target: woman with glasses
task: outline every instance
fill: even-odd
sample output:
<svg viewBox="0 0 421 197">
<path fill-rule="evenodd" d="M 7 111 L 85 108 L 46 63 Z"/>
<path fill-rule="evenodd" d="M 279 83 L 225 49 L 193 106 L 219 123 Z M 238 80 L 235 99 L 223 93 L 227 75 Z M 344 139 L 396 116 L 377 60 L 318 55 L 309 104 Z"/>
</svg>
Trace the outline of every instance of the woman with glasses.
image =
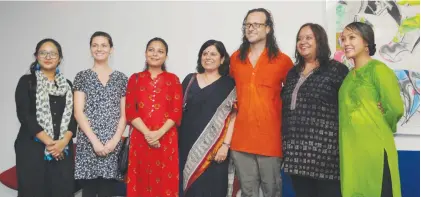
<svg viewBox="0 0 421 197">
<path fill-rule="evenodd" d="M 120 140 L 126 126 L 125 111 L 125 100 L 127 77 L 122 73 L 111 68 L 108 63 L 108 60 L 113 51 L 113 43 L 110 35 L 105 32 L 96 32 L 91 36 L 90 43 L 90 48 L 94 63 L 93 67 L 79 72 L 76 76 L 74 81 L 75 101 L 75 117 L 79 125 L 79 130 L 77 134 L 77 141 L 75 165 L 75 179 L 79 180 L 83 189 L 82 193 L 82 197 L 109 197 L 113 196 L 115 182 L 122 179 L 122 174 L 119 172 L 117 163 L 118 159 L 118 155 L 122 144 Z"/>
<path fill-rule="evenodd" d="M 133 129 L 130 137 L 129 160 L 127 179 L 127 197 L 153 197 L 158 196 L 179 197 L 178 135 L 176 126 L 180 125 L 182 102 L 182 88 L 177 76 L 172 73 L 166 71 L 166 67 L 165 63 L 168 53 L 168 44 L 161 38 L 153 38 L 147 43 L 145 52 L 146 66 L 143 72 L 134 73 L 130 78 L 128 83 L 126 109 L 127 122 L 131 123 Z"/>
<path fill-rule="evenodd" d="M 233 113 L 233 108 L 236 98 L 235 84 L 233 79 L 228 76 L 230 60 L 230 58 L 222 42 L 214 40 L 209 40 L 202 45 L 199 51 L 196 69 L 198 73 L 190 74 L 185 78 L 182 84 L 185 96 L 184 111 L 179 133 L 180 161 L 180 166 L 182 170 L 182 183 L 185 197 L 226 197 L 228 190 L 228 175 L 229 161 L 228 157 L 233 129 L 233 125 L 235 118 L 235 113 Z"/>
<path fill-rule="evenodd" d="M 43 39 L 36 46 L 34 56 L 36 60 L 30 65 L 30 74 L 22 76 L 18 83 L 15 94 L 16 107 L 17 115 L 21 125 L 15 144 L 17 178 L 18 180 L 18 197 L 68 197 L 73 196 L 74 188 L 74 173 L 72 139 L 75 135 L 76 129 L 76 122 L 73 116 L 73 97 L 71 84 L 58 69 L 63 57 L 62 49 L 59 43 L 52 39 Z"/>
</svg>

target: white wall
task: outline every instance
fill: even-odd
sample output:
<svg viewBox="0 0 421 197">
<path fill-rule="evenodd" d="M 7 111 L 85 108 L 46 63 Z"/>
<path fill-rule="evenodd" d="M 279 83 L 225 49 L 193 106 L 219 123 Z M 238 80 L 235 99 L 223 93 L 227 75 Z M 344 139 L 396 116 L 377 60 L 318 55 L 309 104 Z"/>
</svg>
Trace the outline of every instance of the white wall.
<svg viewBox="0 0 421 197">
<path fill-rule="evenodd" d="M 328 29 L 328 21 L 325 1 L 291 1 L 277 2 L 0 2 L 0 55 L 3 70 L 0 74 L 2 96 L 0 98 L 2 132 L 0 136 L 0 155 L 3 160 L 0 164 L 0 172 L 5 170 L 15 165 L 15 158 L 13 144 L 19 128 L 15 111 L 14 94 L 17 82 L 20 76 L 28 70 L 29 65 L 33 60 L 33 54 L 37 42 L 44 38 L 49 37 L 56 39 L 62 46 L 64 54 L 64 59 L 61 69 L 72 82 L 77 72 L 91 67 L 93 63 L 89 51 L 89 39 L 92 33 L 98 30 L 110 33 L 114 42 L 115 52 L 111 58 L 112 67 L 123 72 L 128 76 L 143 69 L 144 63 L 144 51 L 148 40 L 154 37 L 162 37 L 169 43 L 169 57 L 167 64 L 170 71 L 178 75 L 181 80 L 189 73 L 195 71 L 198 50 L 207 39 L 217 39 L 224 43 L 229 53 L 237 49 L 241 42 L 241 29 L 242 21 L 247 11 L 252 8 L 263 7 L 268 9 L 272 12 L 275 23 L 275 30 L 278 43 L 282 50 L 292 58 L 295 44 L 295 37 L 299 27 L 306 22 L 318 23 Z M 0 197 L 16 196 L 15 192 L 0 185 Z M 328 36 L 334 51 L 334 34 Z"/>
</svg>

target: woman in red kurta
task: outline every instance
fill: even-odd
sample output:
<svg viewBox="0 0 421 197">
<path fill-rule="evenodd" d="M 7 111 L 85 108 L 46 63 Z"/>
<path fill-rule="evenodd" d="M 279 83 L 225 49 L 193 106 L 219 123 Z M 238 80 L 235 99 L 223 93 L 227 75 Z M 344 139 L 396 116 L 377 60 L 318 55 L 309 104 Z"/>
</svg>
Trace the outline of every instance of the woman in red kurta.
<svg viewBox="0 0 421 197">
<path fill-rule="evenodd" d="M 128 122 L 131 123 L 133 130 L 130 137 L 129 160 L 127 179 L 127 197 L 154 197 L 158 196 L 163 197 L 178 197 L 179 193 L 178 142 L 178 138 L 176 126 L 180 123 L 182 107 L 182 87 L 177 76 L 171 73 L 165 71 L 165 61 L 167 57 L 168 47 L 165 41 L 160 38 L 154 38 L 148 42 L 145 54 L 146 60 L 146 67 L 145 71 L 133 74 L 129 79 L 126 96 L 126 117 Z"/>
</svg>

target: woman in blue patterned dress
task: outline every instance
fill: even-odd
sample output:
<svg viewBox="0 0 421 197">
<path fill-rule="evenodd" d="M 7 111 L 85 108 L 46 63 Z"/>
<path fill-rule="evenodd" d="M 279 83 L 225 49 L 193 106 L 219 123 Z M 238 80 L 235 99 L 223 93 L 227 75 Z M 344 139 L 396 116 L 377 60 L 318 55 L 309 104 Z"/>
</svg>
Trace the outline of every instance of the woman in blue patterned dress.
<svg viewBox="0 0 421 197">
<path fill-rule="evenodd" d="M 120 140 L 126 126 L 125 111 L 125 91 L 128 78 L 122 73 L 111 68 L 108 64 L 108 57 L 113 51 L 113 43 L 110 35 L 104 32 L 96 32 L 91 36 L 90 43 L 90 48 L 92 56 L 94 59 L 94 66 L 89 69 L 81 71 L 76 75 L 74 82 L 74 95 L 75 117 L 79 125 L 79 130 L 77 133 L 77 140 L 75 172 L 75 179 L 80 180 L 83 190 L 82 197 L 94 197 L 98 194 L 99 197 L 112 196 L 115 181 L 123 178 L 117 167 L 118 153 L 121 148 L 121 144 Z"/>
</svg>

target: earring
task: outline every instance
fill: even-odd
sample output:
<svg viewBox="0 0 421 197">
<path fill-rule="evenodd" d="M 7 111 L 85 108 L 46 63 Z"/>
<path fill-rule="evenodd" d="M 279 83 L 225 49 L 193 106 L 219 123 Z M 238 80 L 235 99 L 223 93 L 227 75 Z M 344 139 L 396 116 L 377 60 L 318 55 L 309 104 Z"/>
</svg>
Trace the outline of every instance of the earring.
<svg viewBox="0 0 421 197">
<path fill-rule="evenodd" d="M 38 62 L 35 67 L 35 70 L 40 70 L 40 66 Z"/>
<path fill-rule="evenodd" d="M 56 72 L 54 73 L 59 74 L 60 72 L 60 70 L 58 66 L 56 69 Z"/>
</svg>

